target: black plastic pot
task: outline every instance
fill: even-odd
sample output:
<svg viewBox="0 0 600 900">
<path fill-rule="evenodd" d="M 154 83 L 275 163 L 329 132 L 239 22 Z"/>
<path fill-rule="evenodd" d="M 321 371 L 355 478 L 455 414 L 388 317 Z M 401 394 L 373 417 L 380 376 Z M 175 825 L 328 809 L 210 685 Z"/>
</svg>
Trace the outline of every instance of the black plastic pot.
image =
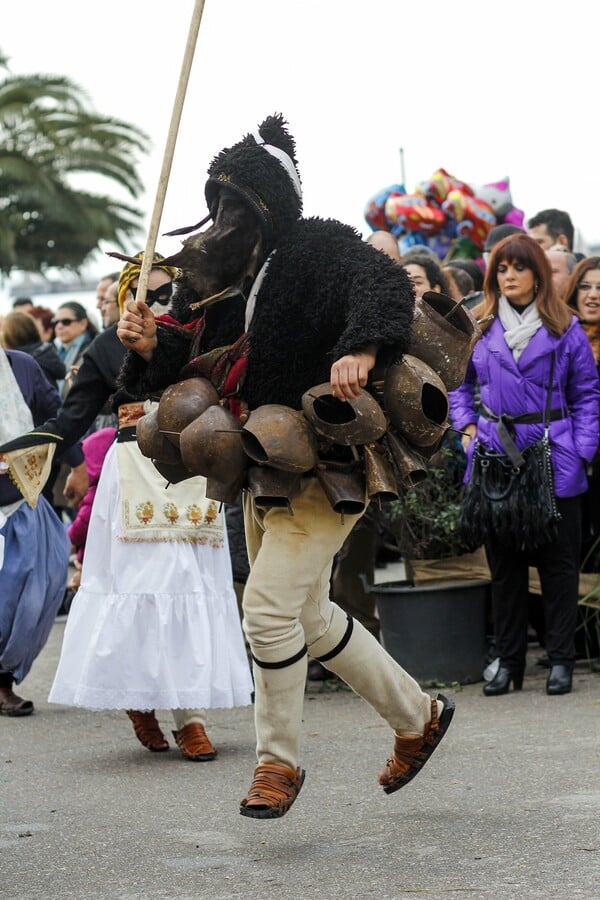
<svg viewBox="0 0 600 900">
<path fill-rule="evenodd" d="M 392 657 L 420 683 L 472 683 L 482 680 L 486 661 L 486 609 L 489 581 L 478 581 L 416 587 L 403 584 L 390 584 L 374 585 L 369 588 L 374 597 L 380 621 L 382 643 Z"/>
</svg>

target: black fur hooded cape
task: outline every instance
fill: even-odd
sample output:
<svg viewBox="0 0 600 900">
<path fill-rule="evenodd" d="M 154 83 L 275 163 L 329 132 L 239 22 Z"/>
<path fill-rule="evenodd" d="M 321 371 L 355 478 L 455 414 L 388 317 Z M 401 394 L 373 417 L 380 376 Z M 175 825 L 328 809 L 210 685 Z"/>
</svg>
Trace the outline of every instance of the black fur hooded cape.
<svg viewBox="0 0 600 900">
<path fill-rule="evenodd" d="M 334 220 L 310 218 L 298 220 L 278 242 L 256 299 L 255 313 L 250 328 L 250 355 L 242 396 L 250 409 L 274 403 L 301 409 L 301 395 L 312 386 L 329 381 L 331 364 L 344 355 L 363 351 L 370 343 L 379 346 L 378 364 L 387 365 L 409 351 L 414 305 L 414 296 L 410 280 L 402 267 L 365 242 L 354 229 Z M 150 396 L 179 380 L 181 370 L 190 358 L 192 334 L 160 329 L 159 342 L 150 367 L 133 351 L 129 351 L 120 379 L 122 386 L 137 397 Z M 243 331 L 244 302 L 242 297 L 223 301 L 207 310 L 201 352 L 234 341 Z M 192 298 L 182 283 L 176 291 L 174 314 L 184 322 L 190 315 L 185 302 Z"/>
</svg>

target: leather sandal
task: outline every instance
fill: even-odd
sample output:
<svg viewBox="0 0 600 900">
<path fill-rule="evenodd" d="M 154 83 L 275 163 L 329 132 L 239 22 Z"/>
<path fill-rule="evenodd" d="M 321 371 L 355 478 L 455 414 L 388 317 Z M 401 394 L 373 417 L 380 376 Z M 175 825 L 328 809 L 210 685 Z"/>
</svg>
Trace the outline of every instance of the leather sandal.
<svg viewBox="0 0 600 900">
<path fill-rule="evenodd" d="M 294 770 L 288 767 L 271 763 L 259 765 L 255 768 L 253 780 L 247 795 L 240 803 L 240 812 L 243 816 L 262 819 L 280 818 L 288 811 L 295 800 L 302 786 L 305 776 L 305 771 L 298 768 Z"/>
<path fill-rule="evenodd" d="M 386 767 L 379 773 L 378 781 L 383 787 L 385 793 L 393 793 L 405 785 L 417 775 L 443 737 L 452 719 L 455 709 L 454 701 L 439 693 L 437 699 L 444 704 L 442 715 L 438 719 L 438 709 L 436 700 L 431 699 L 431 718 L 422 736 L 403 736 L 395 732 L 395 739 L 393 755 L 387 762 Z"/>
<path fill-rule="evenodd" d="M 136 736 L 142 745 L 153 752 L 162 752 L 169 750 L 169 745 L 158 723 L 153 710 L 149 712 L 144 712 L 132 710 L 127 710 L 126 713 L 132 722 Z"/>
<path fill-rule="evenodd" d="M 209 739 L 202 724 L 198 723 L 190 723 L 178 731 L 173 731 L 172 733 L 183 757 L 192 761 L 209 761 L 214 759 L 217 755 L 217 751 Z"/>
</svg>

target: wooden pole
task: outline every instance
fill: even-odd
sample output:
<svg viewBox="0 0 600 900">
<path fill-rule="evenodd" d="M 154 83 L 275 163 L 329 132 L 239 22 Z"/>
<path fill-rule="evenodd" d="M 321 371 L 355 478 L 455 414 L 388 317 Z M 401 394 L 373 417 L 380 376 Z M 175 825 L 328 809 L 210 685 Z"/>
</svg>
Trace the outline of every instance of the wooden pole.
<svg viewBox="0 0 600 900">
<path fill-rule="evenodd" d="M 206 0 L 195 0 L 194 8 L 190 24 L 186 46 L 182 62 L 178 86 L 171 117 L 155 199 L 139 279 L 139 283 L 136 295 L 137 300 L 145 301 L 146 297 L 148 280 L 152 266 L 152 262 L 170 174 L 181 116 L 204 6 Z"/>
</svg>

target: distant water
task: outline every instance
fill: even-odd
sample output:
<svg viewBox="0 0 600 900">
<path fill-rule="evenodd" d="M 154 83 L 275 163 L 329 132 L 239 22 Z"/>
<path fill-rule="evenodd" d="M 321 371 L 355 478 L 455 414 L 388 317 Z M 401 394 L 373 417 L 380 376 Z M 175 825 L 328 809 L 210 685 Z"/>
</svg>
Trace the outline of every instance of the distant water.
<svg viewBox="0 0 600 900">
<path fill-rule="evenodd" d="M 87 291 L 71 291 L 62 293 L 32 294 L 32 302 L 38 306 L 43 306 L 55 311 L 65 302 L 74 301 L 83 305 L 86 309 L 90 318 L 99 329 L 101 326 L 99 311 L 96 306 L 96 294 L 94 289 Z M 14 298 L 10 299 L 4 294 L 0 294 L 0 314 L 4 315 L 10 311 L 12 307 L 12 303 Z"/>
</svg>

